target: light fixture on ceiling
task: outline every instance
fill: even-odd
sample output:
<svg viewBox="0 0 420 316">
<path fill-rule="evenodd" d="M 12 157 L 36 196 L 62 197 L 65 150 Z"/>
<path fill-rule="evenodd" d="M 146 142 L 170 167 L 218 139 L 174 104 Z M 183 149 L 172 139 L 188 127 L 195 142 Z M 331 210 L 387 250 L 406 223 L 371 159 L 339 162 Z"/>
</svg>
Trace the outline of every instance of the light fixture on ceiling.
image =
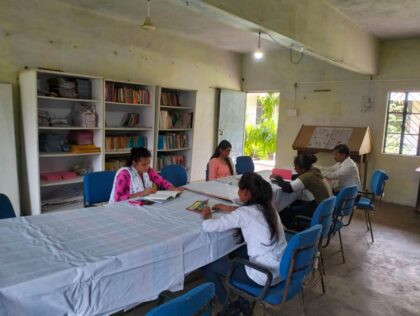
<svg viewBox="0 0 420 316">
<path fill-rule="evenodd" d="M 254 58 L 258 60 L 263 58 L 264 54 L 262 50 L 261 49 L 261 31 L 259 31 L 258 36 L 258 45 L 257 49 L 254 53 Z"/>
<path fill-rule="evenodd" d="M 150 0 L 147 0 L 147 16 L 142 26 L 141 27 L 146 30 L 150 31 L 154 31 L 156 28 L 155 24 L 154 26 L 153 24 L 150 17 Z"/>
</svg>

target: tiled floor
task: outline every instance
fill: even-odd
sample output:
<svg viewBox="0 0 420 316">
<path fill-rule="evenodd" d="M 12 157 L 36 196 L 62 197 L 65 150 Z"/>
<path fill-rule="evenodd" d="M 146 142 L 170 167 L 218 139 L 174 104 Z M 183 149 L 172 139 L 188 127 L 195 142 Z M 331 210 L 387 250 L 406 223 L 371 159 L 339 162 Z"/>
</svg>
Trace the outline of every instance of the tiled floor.
<svg viewBox="0 0 420 316">
<path fill-rule="evenodd" d="M 343 235 L 346 259 L 346 263 L 342 265 L 340 256 L 336 255 L 326 260 L 326 280 L 327 293 L 323 296 L 319 287 L 305 292 L 305 315 L 347 316 L 354 315 L 375 315 L 379 316 L 390 315 L 420 316 L 420 214 L 414 212 L 412 208 L 383 203 L 381 207 L 373 217 L 375 243 L 371 244 L 370 235 L 367 231 L 362 213 L 358 211 L 351 225 L 343 230 Z M 298 299 L 289 302 L 281 315 L 298 315 L 303 313 Z M 125 314 L 129 316 L 143 315 L 155 305 L 148 303 Z M 338 249 L 338 237 L 325 252 L 327 256 Z M 187 285 L 188 288 L 204 281 L 199 278 Z M 253 315 L 262 315 L 261 310 L 256 308 Z M 278 315 L 279 313 L 273 312 L 269 315 Z"/>
</svg>

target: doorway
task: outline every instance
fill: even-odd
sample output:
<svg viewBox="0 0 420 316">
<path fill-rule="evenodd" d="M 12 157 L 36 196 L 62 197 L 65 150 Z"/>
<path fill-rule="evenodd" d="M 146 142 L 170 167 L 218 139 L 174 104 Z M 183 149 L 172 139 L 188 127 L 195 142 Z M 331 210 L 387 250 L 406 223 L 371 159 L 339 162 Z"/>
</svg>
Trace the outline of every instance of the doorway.
<svg viewBox="0 0 420 316">
<path fill-rule="evenodd" d="M 275 164 L 275 158 L 277 139 L 277 129 L 279 110 L 279 104 L 280 92 L 260 92 L 258 93 L 247 93 L 246 98 L 245 133 L 244 150 L 244 154 L 253 158 L 255 167 L 255 171 L 270 170 L 274 168 Z"/>
</svg>

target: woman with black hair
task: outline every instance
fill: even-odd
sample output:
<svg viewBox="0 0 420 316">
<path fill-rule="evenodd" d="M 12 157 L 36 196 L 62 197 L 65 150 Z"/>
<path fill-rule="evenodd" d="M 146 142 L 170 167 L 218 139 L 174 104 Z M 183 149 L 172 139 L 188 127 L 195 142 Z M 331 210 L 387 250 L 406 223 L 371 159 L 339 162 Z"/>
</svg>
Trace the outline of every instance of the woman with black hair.
<svg viewBox="0 0 420 316">
<path fill-rule="evenodd" d="M 202 226 L 204 231 L 209 232 L 221 232 L 235 228 L 239 228 L 247 245 L 242 247 L 240 251 L 235 251 L 235 254 L 248 258 L 252 262 L 262 265 L 271 271 L 273 275 L 272 286 L 282 281 L 279 272 L 279 264 L 287 243 L 281 222 L 278 214 L 272 202 L 273 195 L 272 186 L 259 175 L 252 172 L 243 174 L 238 184 L 239 188 L 238 193 L 242 206 L 236 207 L 225 205 L 215 205 L 216 209 L 222 209 L 228 213 L 221 217 L 213 220 L 210 208 L 204 209 L 202 214 L 204 219 Z M 219 304 L 224 304 L 226 297 L 226 291 L 220 278 L 226 276 L 231 263 L 226 256 L 202 268 L 204 275 L 207 280 L 215 283 L 217 296 Z M 233 279 L 238 280 L 240 282 L 263 287 L 266 281 L 266 275 L 248 267 L 241 266 L 237 268 L 233 274 Z"/>
<path fill-rule="evenodd" d="M 109 201 L 110 203 L 150 195 L 148 194 L 155 193 L 158 189 L 165 190 L 183 190 L 183 188 L 178 188 L 174 186 L 169 182 L 162 178 L 155 170 L 151 168 L 151 154 L 149 150 L 143 147 L 135 147 L 131 149 L 129 158 L 127 159 L 126 166 L 118 170 L 114 180 L 113 186 Z"/>
<path fill-rule="evenodd" d="M 229 156 L 232 147 L 231 143 L 226 140 L 222 140 L 216 148 L 214 153 L 211 158 L 208 165 L 208 180 L 214 180 L 218 178 L 230 176 L 235 174 L 234 170 L 233 163 Z"/>
<path fill-rule="evenodd" d="M 331 189 L 326 179 L 322 175 L 318 168 L 313 167 L 313 165 L 317 160 L 316 155 L 310 155 L 302 154 L 294 158 L 294 166 L 298 176 L 296 179 L 290 182 L 284 181 L 281 177 L 272 175 L 271 177 L 282 189 L 285 193 L 300 192 L 305 189 L 313 195 L 313 199 L 309 201 L 298 200 L 293 203 L 287 208 L 280 212 L 280 215 L 283 225 L 290 229 L 294 229 L 294 220 L 297 215 L 301 215 L 311 217 L 319 203 L 332 195 Z"/>
</svg>

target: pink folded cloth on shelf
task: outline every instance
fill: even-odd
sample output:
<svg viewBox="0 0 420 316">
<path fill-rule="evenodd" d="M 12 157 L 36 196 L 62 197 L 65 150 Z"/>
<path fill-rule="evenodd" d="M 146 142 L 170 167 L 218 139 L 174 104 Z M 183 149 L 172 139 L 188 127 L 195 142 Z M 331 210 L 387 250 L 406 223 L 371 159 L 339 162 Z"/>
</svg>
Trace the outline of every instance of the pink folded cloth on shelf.
<svg viewBox="0 0 420 316">
<path fill-rule="evenodd" d="M 75 172 L 69 171 L 59 171 L 57 172 L 45 172 L 40 174 L 40 178 L 43 180 L 50 181 L 55 181 L 67 179 L 71 179 L 77 177 L 77 175 Z"/>
</svg>

